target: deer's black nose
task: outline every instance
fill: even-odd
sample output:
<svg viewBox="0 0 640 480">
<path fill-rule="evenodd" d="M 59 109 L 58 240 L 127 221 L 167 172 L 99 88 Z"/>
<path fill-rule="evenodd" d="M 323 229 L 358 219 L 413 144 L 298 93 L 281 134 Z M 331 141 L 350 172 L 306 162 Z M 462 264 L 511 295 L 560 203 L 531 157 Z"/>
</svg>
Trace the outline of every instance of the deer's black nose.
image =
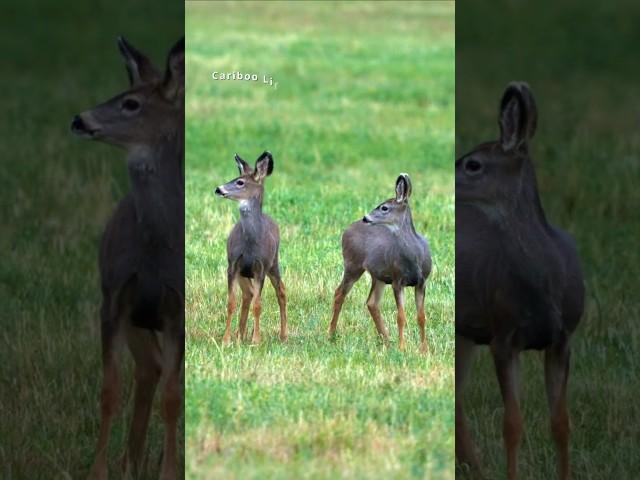
<svg viewBox="0 0 640 480">
<path fill-rule="evenodd" d="M 365 223 L 371 223 L 371 222 L 367 216 L 364 216 L 362 220 Z"/>
<path fill-rule="evenodd" d="M 85 130 L 85 126 L 83 121 L 79 115 L 76 115 L 73 119 L 71 123 L 71 130 L 74 132 L 84 131 Z"/>
<path fill-rule="evenodd" d="M 219 196 L 224 196 L 224 192 L 219 188 L 221 187 L 218 187 L 216 188 L 214 193 Z"/>
</svg>

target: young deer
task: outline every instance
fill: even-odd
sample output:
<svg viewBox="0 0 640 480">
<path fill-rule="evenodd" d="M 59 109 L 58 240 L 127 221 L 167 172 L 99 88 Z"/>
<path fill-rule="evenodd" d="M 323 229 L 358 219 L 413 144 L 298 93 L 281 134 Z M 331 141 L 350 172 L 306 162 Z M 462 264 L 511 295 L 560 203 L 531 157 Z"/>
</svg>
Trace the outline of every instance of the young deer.
<svg viewBox="0 0 640 480">
<path fill-rule="evenodd" d="M 476 475 L 481 475 L 479 461 L 469 434 L 462 403 L 464 386 L 475 346 L 490 345 L 505 408 L 503 433 L 506 450 L 508 479 L 517 479 L 517 454 L 522 434 L 522 422 L 518 397 L 518 358 L 521 351 L 529 349 L 545 350 L 545 377 L 552 432 L 558 453 L 560 478 L 569 479 L 569 418 L 566 401 L 570 351 L 569 340 L 583 313 L 584 289 L 576 248 L 570 236 L 547 222 L 538 193 L 536 178 L 528 147 L 536 129 L 537 111 L 531 91 L 525 83 L 511 83 L 501 99 L 499 116 L 500 136 L 498 141 L 483 143 L 456 161 L 456 454 L 459 461 L 469 464 Z"/>
<path fill-rule="evenodd" d="M 184 344 L 184 38 L 177 42 L 169 52 L 165 74 L 160 75 L 149 59 L 120 37 L 117 43 L 126 64 L 131 86 L 127 91 L 75 117 L 70 128 L 81 137 L 100 141 L 125 148 L 131 191 L 120 202 L 106 226 L 102 239 L 99 258 L 102 292 L 101 322 L 103 377 L 101 400 L 101 421 L 96 456 L 89 478 L 106 479 L 108 475 L 107 455 L 111 424 L 117 410 L 121 388 L 120 353 L 125 342 L 135 361 L 135 389 L 134 408 L 123 465 L 127 475 L 137 476 L 140 470 L 152 402 L 160 376 L 164 377 L 161 413 L 166 426 L 160 478 L 174 480 L 179 474 L 177 464 L 177 424 L 181 410 L 183 386 L 181 380 Z"/>
<path fill-rule="evenodd" d="M 367 301 L 367 305 L 378 333 L 388 345 L 389 338 L 379 307 L 385 286 L 391 283 L 397 307 L 397 321 L 399 337 L 399 348 L 404 349 L 404 328 L 406 321 L 403 289 L 407 286 L 415 287 L 415 297 L 422 352 L 428 351 L 425 330 L 426 319 L 424 309 L 426 282 L 432 267 L 430 252 L 427 240 L 416 232 L 413 224 L 409 201 L 412 189 L 409 175 L 402 173 L 396 181 L 396 196 L 383 202 L 360 221 L 354 223 L 343 233 L 342 246 L 344 265 L 344 273 L 342 281 L 336 290 L 333 308 L 333 314 L 329 330 L 330 337 L 334 335 L 342 306 L 347 295 L 357 280 L 361 277 L 365 270 L 371 274 L 372 286 Z"/>
<path fill-rule="evenodd" d="M 252 342 L 257 345 L 260 341 L 261 292 L 267 275 L 275 289 L 280 311 L 280 339 L 284 342 L 287 338 L 287 320 L 285 286 L 281 278 L 278 261 L 279 249 L 279 226 L 268 216 L 262 213 L 262 208 L 264 193 L 264 179 L 273 173 L 274 162 L 271 153 L 266 151 L 256 161 L 254 169 L 236 154 L 235 159 L 241 176 L 215 189 L 215 194 L 221 197 L 238 201 L 240 206 L 240 219 L 230 233 L 227 243 L 228 265 L 227 275 L 228 285 L 228 301 L 226 327 L 222 343 L 226 345 L 231 342 L 231 320 L 236 307 L 235 284 L 239 284 L 242 294 L 242 303 L 239 322 L 238 336 L 241 341 L 245 339 L 249 308 L 253 302 L 254 324 Z"/>
</svg>

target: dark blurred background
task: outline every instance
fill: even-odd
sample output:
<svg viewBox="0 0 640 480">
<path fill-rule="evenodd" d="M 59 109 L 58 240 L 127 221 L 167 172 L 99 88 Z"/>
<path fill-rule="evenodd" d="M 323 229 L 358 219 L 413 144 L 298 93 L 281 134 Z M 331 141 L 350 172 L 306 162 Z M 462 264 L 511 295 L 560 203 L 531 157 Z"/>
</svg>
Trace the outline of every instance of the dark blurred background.
<svg viewBox="0 0 640 480">
<path fill-rule="evenodd" d="M 73 115 L 125 90 L 129 83 L 116 43 L 116 35 L 123 35 L 164 69 L 168 49 L 184 33 L 184 8 L 182 2 L 138 1 L 120 5 L 114 2 L 45 2 L 29 1 L 3 2 L 0 8 L 0 85 L 2 108 L 0 119 L 0 252 L 0 478 L 84 478 L 92 464 L 99 423 L 99 393 L 101 377 L 98 309 L 100 297 L 97 261 L 99 240 L 106 221 L 117 201 L 129 189 L 123 152 L 107 145 L 85 142 L 71 135 L 69 127 Z M 118 416 L 113 429 L 110 452 L 111 468 L 115 472 L 126 441 L 132 376 L 125 371 L 123 415 Z M 152 454 L 148 462 L 156 472 L 163 438 L 158 408 L 154 408 L 147 448 Z"/>
<path fill-rule="evenodd" d="M 636 2 L 532 2 L 503 0 L 495 2 L 466 2 L 456 5 L 456 151 L 458 157 L 481 142 L 498 138 L 497 109 L 504 88 L 512 80 L 527 81 L 532 88 L 538 107 L 538 128 L 531 147 L 542 200 L 549 221 L 571 232 L 578 244 L 587 287 L 585 316 L 573 338 L 572 368 L 569 381 L 570 411 L 573 429 L 571 448 L 574 477 L 584 479 L 634 478 L 640 468 L 640 456 L 636 455 L 640 439 L 640 409 L 636 398 L 640 388 L 639 282 L 640 194 L 640 135 L 640 64 L 637 53 L 640 42 L 640 5 Z M 556 478 L 554 453 L 543 381 L 542 356 L 532 352 L 523 355 L 521 384 L 525 431 L 520 458 L 521 479 Z M 468 415 L 489 478 L 500 479 L 506 475 L 502 439 L 502 402 L 487 348 L 476 361 L 467 395 Z"/>
</svg>

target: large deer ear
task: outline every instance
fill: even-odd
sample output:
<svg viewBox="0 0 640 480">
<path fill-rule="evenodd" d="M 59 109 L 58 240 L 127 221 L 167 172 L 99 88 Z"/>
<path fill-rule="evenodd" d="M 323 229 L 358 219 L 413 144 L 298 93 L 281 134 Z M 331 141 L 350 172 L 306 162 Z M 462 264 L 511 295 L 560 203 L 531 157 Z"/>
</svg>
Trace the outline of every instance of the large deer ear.
<svg viewBox="0 0 640 480">
<path fill-rule="evenodd" d="M 398 178 L 396 182 L 396 202 L 403 203 L 407 202 L 412 192 L 412 186 L 410 178 L 407 173 L 401 173 Z"/>
<path fill-rule="evenodd" d="M 239 170 L 240 175 L 244 175 L 249 174 L 253 172 L 253 170 L 249 164 L 244 160 L 236 153 L 234 157 L 235 160 Z"/>
<path fill-rule="evenodd" d="M 274 165 L 274 161 L 271 153 L 265 150 L 256 161 L 254 172 L 254 177 L 256 181 L 260 182 L 267 176 L 271 175 L 273 171 Z"/>
<path fill-rule="evenodd" d="M 529 140 L 534 136 L 537 125 L 537 108 L 531 91 L 528 85 L 523 82 L 512 82 L 507 86 L 500 103 L 499 123 L 500 127 L 500 142 L 504 150 L 510 150 L 517 149 L 522 147 L 526 148 Z"/>
<path fill-rule="evenodd" d="M 136 87 L 145 84 L 156 82 L 160 79 L 159 73 L 149 59 L 130 44 L 124 37 L 120 36 L 118 39 L 118 46 L 121 54 L 125 61 L 125 64 L 128 74 L 131 87 Z"/>
<path fill-rule="evenodd" d="M 166 70 L 162 85 L 164 94 L 166 98 L 172 101 L 180 101 L 184 98 L 185 78 L 185 58 L 184 54 L 185 44 L 183 36 L 172 48 L 168 54 Z"/>
</svg>

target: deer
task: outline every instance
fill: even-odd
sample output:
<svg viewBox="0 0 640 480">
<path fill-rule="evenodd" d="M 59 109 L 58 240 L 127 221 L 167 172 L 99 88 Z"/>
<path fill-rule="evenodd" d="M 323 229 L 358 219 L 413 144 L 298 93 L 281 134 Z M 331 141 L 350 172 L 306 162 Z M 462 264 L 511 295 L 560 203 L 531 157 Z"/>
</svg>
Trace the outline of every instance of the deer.
<svg viewBox="0 0 640 480">
<path fill-rule="evenodd" d="M 570 423 L 567 402 L 567 388 L 570 365 L 570 338 L 582 318 L 584 302 L 584 286 L 576 245 L 570 234 L 548 223 L 541 201 L 529 146 L 537 127 L 537 109 L 531 89 L 525 82 L 512 82 L 507 87 L 500 102 L 498 120 L 500 133 L 498 140 L 482 143 L 455 161 L 456 201 L 456 372 L 456 457 L 460 463 L 468 465 L 474 476 L 483 477 L 477 451 L 471 438 L 463 406 L 464 391 L 474 353 L 478 346 L 489 346 L 504 405 L 503 436 L 506 453 L 507 478 L 511 480 L 518 478 L 517 456 L 523 432 L 523 423 L 519 403 L 519 354 L 528 350 L 544 351 L 545 386 L 550 416 L 551 430 L 557 453 L 559 479 L 570 479 L 569 441 Z"/>
<path fill-rule="evenodd" d="M 389 346 L 389 336 L 379 307 L 386 285 L 392 285 L 397 309 L 397 322 L 399 341 L 399 349 L 405 349 L 404 330 L 406 319 L 404 304 L 404 287 L 415 287 L 415 300 L 420 337 L 420 352 L 426 353 L 428 348 L 425 330 L 426 318 L 424 306 L 425 301 L 426 281 L 431 272 L 432 264 L 430 249 L 427 239 L 415 231 L 409 201 L 412 191 L 412 184 L 408 174 L 402 172 L 396 180 L 395 197 L 385 200 L 359 221 L 352 223 L 342 235 L 342 249 L 344 268 L 343 277 L 335 292 L 332 317 L 329 328 L 329 337 L 335 337 L 339 316 L 344 302 L 349 292 L 366 270 L 370 274 L 372 283 L 366 304 L 378 333 L 385 345 Z"/>
<path fill-rule="evenodd" d="M 223 345 L 229 345 L 231 341 L 231 324 L 236 308 L 236 285 L 239 285 L 242 295 L 242 301 L 236 338 L 240 341 L 246 340 L 247 322 L 250 308 L 253 304 L 254 325 L 251 343 L 257 345 L 261 342 L 260 321 L 262 307 L 261 294 L 266 276 L 268 277 L 275 291 L 279 307 L 280 319 L 280 340 L 284 343 L 287 339 L 287 303 L 285 286 L 282 280 L 279 265 L 279 247 L 280 241 L 279 228 L 276 222 L 262 211 L 264 194 L 264 180 L 273 173 L 274 163 L 272 154 L 266 150 L 257 159 L 253 168 L 236 153 L 234 157 L 240 175 L 232 180 L 215 188 L 215 194 L 219 197 L 239 202 L 240 218 L 231 231 L 227 240 L 227 257 L 228 263 L 227 276 L 228 298 L 225 332 L 223 338 Z"/>
<path fill-rule="evenodd" d="M 106 225 L 101 241 L 99 258 L 102 298 L 101 310 L 102 381 L 99 431 L 95 459 L 88 478 L 101 480 L 108 478 L 108 448 L 111 426 L 118 409 L 122 378 L 121 371 L 122 353 L 125 343 L 135 362 L 135 383 L 133 413 L 122 463 L 126 477 L 140 475 L 151 408 L 157 386 L 162 379 L 161 415 L 164 423 L 164 438 L 160 479 L 175 479 L 179 476 L 177 461 L 177 425 L 181 411 L 183 389 L 182 380 L 185 330 L 184 323 L 184 37 L 169 50 L 164 73 L 158 71 L 151 61 L 124 38 L 119 36 L 117 44 L 125 63 L 130 85 L 126 91 L 95 107 L 75 116 L 71 124 L 71 131 L 80 137 L 117 146 L 125 150 L 130 190 L 120 201 Z"/>
</svg>

